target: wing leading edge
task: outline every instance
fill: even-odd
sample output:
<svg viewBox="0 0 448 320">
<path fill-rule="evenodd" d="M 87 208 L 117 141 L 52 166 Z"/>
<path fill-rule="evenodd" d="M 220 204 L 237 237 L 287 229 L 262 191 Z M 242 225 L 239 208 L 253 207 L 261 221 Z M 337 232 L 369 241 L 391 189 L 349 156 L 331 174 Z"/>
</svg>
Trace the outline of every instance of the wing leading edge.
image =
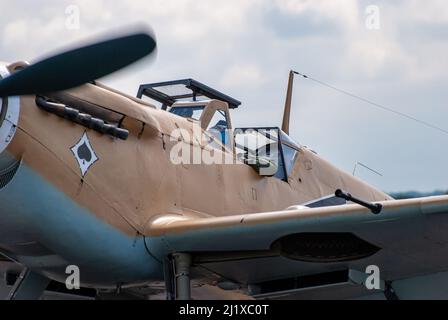
<svg viewBox="0 0 448 320">
<path fill-rule="evenodd" d="M 364 270 L 367 265 L 379 265 L 384 280 L 394 280 L 424 274 L 448 270 L 448 235 L 445 231 L 448 225 L 448 196 L 404 200 L 393 200 L 381 202 L 383 209 L 380 215 L 371 214 L 370 210 L 356 204 L 318 208 L 302 209 L 211 218 L 189 219 L 174 217 L 163 217 L 153 221 L 148 230 L 148 244 L 151 250 L 162 257 L 168 252 L 187 252 L 197 256 L 197 264 L 206 264 L 211 269 L 222 275 L 244 283 L 251 283 L 293 276 L 314 274 L 352 268 Z"/>
</svg>

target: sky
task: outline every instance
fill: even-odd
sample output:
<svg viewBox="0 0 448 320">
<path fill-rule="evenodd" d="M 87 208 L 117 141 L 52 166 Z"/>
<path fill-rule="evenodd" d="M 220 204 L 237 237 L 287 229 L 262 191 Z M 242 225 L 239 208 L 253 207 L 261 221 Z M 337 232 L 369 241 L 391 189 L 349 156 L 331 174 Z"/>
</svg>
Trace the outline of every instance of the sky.
<svg viewBox="0 0 448 320">
<path fill-rule="evenodd" d="M 3 13 L 0 22 L 0 61 L 37 60 L 49 54 L 99 36 L 121 32 L 138 23 L 152 28 L 158 43 L 157 56 L 102 79 L 105 83 L 134 96 L 140 84 L 192 77 L 242 101 L 243 105 L 232 113 L 233 126 L 281 126 L 288 72 L 292 69 L 426 122 L 448 130 L 448 40 L 448 3 L 443 0 L 358 1 L 354 0 L 197 0 L 34 0 L 0 0 L 0 8 Z M 436 189 L 448 189 L 448 134 L 427 127 L 416 122 L 379 109 L 308 80 L 296 78 L 294 89 L 291 134 L 294 140 L 311 148 L 338 167 L 351 173 L 358 161 L 382 174 L 382 177 L 360 166 L 356 170 L 356 176 L 387 192 L 410 190 L 428 191 Z"/>
</svg>

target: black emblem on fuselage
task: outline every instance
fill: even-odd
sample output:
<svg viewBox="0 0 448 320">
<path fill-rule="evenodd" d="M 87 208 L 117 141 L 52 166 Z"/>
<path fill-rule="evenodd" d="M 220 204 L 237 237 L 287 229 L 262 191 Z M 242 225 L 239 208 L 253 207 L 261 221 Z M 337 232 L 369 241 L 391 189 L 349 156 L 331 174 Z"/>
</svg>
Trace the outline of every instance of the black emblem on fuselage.
<svg viewBox="0 0 448 320">
<path fill-rule="evenodd" d="M 77 152 L 78 157 L 84 162 L 82 163 L 89 162 L 90 162 L 92 158 L 92 154 L 90 151 L 90 150 L 86 144 L 87 143 L 83 143 L 78 149 Z"/>
<path fill-rule="evenodd" d="M 91 145 L 88 137 L 86 131 L 76 145 L 71 148 L 71 150 L 75 157 L 79 165 L 81 172 L 83 178 L 89 169 L 98 159 L 98 158 L 93 149 Z"/>
</svg>

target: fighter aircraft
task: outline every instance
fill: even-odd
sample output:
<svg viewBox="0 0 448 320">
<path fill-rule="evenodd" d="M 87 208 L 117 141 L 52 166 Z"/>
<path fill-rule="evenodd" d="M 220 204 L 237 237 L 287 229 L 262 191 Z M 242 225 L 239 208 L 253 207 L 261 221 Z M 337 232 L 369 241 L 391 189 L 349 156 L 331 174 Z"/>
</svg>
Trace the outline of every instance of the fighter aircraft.
<svg viewBox="0 0 448 320">
<path fill-rule="evenodd" d="M 22 61 L 0 65 L 0 212 L 0 252 L 7 259 L 23 266 L 22 274 L 6 273 L 12 287 L 8 299 L 39 299 L 52 283 L 66 283 L 68 266 L 79 267 L 80 287 L 94 289 L 100 299 L 102 294 L 122 296 L 127 290 L 158 287 L 166 291 L 167 299 L 190 299 L 201 288 L 209 292 L 198 297 L 270 299 L 317 298 L 346 299 L 375 294 L 390 299 L 425 297 L 448 298 L 444 285 L 447 279 L 448 263 L 447 247 L 448 197 L 443 196 L 406 200 L 396 200 L 350 174 L 336 168 L 312 150 L 294 141 L 289 135 L 293 71 L 290 75 L 282 127 L 256 128 L 233 128 L 231 111 L 240 106 L 241 102 L 193 79 L 187 79 L 142 85 L 136 98 L 95 81 L 156 51 L 155 37 L 146 33 L 135 33 L 66 51 L 31 64 Z M 376 265 L 380 271 L 381 286 L 370 291 L 364 286 L 367 266 Z"/>
</svg>

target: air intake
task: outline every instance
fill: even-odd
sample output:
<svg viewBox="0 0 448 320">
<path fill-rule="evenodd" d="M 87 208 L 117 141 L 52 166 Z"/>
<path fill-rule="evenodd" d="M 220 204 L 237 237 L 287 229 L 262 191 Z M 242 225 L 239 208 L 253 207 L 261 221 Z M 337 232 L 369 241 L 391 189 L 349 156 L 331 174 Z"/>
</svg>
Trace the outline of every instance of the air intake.
<svg viewBox="0 0 448 320">
<path fill-rule="evenodd" d="M 0 170 L 0 190 L 2 189 L 11 181 L 20 165 L 20 161 L 17 161 L 13 163 L 13 164 L 6 168 L 2 170 Z"/>
<path fill-rule="evenodd" d="M 351 233 L 299 233 L 285 236 L 277 240 L 271 245 L 271 249 L 282 256 L 290 259 L 302 261 L 323 263 L 355 260 L 364 258 L 373 255 L 381 249 L 373 245 Z"/>
</svg>

